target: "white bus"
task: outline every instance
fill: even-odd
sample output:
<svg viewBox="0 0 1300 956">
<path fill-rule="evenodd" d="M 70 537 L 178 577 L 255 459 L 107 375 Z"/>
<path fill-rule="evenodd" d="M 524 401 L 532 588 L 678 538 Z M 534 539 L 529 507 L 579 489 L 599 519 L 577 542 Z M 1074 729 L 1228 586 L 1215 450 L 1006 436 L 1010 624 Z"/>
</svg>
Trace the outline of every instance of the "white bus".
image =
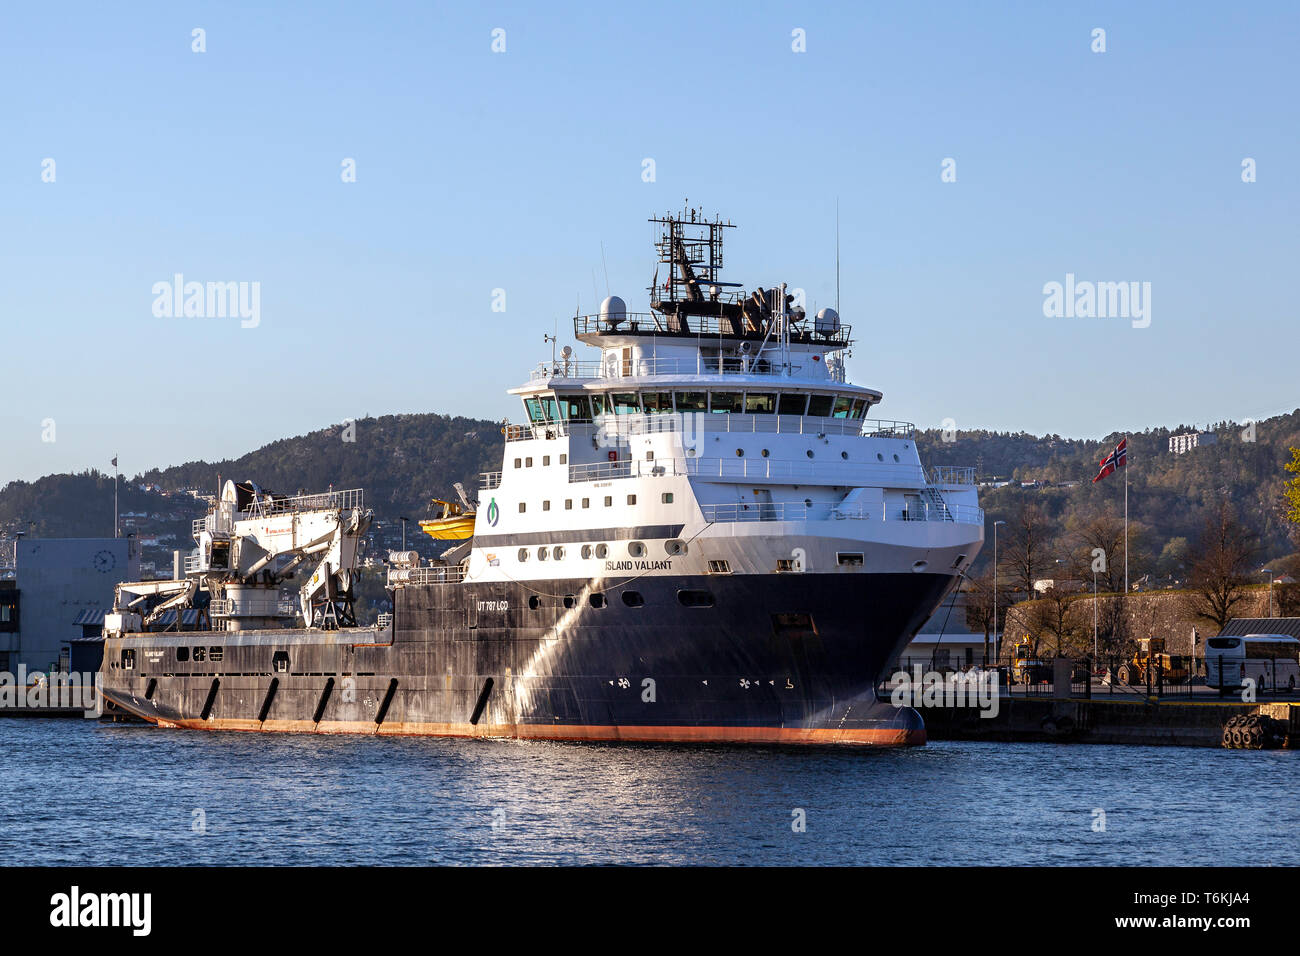
<svg viewBox="0 0 1300 956">
<path fill-rule="evenodd" d="M 1257 691 L 1283 689 L 1294 690 L 1300 682 L 1300 639 L 1280 634 L 1250 634 L 1242 636 L 1223 636 L 1208 639 L 1205 655 L 1207 685 L 1219 689 L 1221 695 L 1241 687 L 1244 678 L 1253 678 Z"/>
</svg>

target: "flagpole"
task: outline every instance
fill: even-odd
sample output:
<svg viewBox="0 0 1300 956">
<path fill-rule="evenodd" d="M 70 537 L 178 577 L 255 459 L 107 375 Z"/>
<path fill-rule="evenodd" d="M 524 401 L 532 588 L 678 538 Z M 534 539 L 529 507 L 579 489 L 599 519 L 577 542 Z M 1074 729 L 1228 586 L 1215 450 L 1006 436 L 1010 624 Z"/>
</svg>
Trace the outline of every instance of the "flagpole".
<svg viewBox="0 0 1300 956">
<path fill-rule="evenodd" d="M 113 463 L 115 470 L 114 499 L 114 538 L 120 537 L 119 522 L 118 493 L 118 459 L 116 454 L 113 459 Z"/>
<path fill-rule="evenodd" d="M 1125 595 L 1127 596 L 1129 592 L 1129 548 L 1128 507 L 1128 476 L 1127 453 L 1127 435 L 1125 435 L 1125 491 L 1124 504 L 1125 508 L 1124 519 L 1125 565 Z"/>
</svg>

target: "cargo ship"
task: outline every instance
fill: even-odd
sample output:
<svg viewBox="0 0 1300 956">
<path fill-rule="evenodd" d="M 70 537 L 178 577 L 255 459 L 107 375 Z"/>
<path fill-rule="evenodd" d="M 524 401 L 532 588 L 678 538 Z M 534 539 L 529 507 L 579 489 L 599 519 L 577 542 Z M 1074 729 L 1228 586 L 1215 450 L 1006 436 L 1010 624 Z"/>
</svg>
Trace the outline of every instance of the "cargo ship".
<svg viewBox="0 0 1300 956">
<path fill-rule="evenodd" d="M 846 380 L 850 329 L 829 306 L 811 315 L 784 284 L 748 290 L 721 279 L 723 236 L 733 224 L 688 210 L 653 218 L 659 236 L 647 313 L 632 313 L 617 295 L 573 321 L 574 339 L 596 351 L 586 361 L 565 346 L 515 388 L 523 418 L 505 426 L 502 464 L 423 529 L 435 539 L 454 542 L 436 560 L 394 552 L 385 571 L 393 608 L 372 626 L 359 626 L 352 602 L 361 542 L 372 518 L 361 489 L 282 497 L 251 482 L 227 482 L 207 515 L 194 523 L 196 548 L 171 580 L 122 584 L 106 621 L 101 693 L 105 716 L 138 718 L 168 728 L 617 741 L 907 746 L 926 740 L 920 714 L 876 697 L 881 673 L 956 585 L 983 543 L 984 524 L 971 468 L 923 468 L 909 423 L 874 418 L 882 393 Z"/>
</svg>

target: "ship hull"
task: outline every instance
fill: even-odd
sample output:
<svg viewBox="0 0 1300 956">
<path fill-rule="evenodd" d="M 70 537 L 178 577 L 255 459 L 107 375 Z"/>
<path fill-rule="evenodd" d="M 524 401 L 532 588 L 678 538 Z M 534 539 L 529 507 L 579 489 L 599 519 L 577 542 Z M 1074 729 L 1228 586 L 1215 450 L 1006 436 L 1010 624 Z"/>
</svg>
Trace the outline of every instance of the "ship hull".
<svg viewBox="0 0 1300 956">
<path fill-rule="evenodd" d="M 924 725 L 916 711 L 877 700 L 875 686 L 884 669 L 944 598 L 954 578 L 935 574 L 811 574 L 655 576 L 621 579 L 441 584 L 396 589 L 392 628 L 136 634 L 107 641 L 101 687 L 107 714 L 127 714 L 167 728 L 641 742 L 901 746 L 924 743 Z"/>
</svg>

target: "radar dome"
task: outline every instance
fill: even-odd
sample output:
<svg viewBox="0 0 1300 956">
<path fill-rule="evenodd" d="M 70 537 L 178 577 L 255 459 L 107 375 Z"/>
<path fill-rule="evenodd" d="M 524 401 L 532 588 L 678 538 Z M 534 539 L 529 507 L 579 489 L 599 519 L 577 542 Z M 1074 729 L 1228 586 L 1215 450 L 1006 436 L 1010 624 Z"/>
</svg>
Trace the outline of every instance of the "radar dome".
<svg viewBox="0 0 1300 956">
<path fill-rule="evenodd" d="M 837 332 L 840 327 L 840 319 L 838 313 L 833 308 L 827 307 L 818 311 L 815 318 L 815 329 L 817 333 L 827 335 Z"/>
<path fill-rule="evenodd" d="M 609 296 L 602 301 L 600 307 L 600 318 L 611 327 L 616 326 L 626 319 L 626 304 L 619 296 Z"/>
</svg>

